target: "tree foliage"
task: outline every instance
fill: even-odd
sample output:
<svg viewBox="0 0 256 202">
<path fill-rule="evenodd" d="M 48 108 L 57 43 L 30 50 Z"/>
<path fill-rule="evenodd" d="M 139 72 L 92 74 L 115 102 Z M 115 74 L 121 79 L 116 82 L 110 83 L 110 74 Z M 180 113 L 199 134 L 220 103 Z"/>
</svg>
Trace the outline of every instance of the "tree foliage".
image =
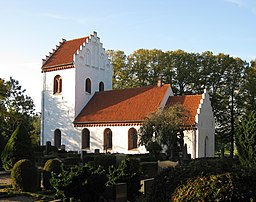
<svg viewBox="0 0 256 202">
<path fill-rule="evenodd" d="M 182 126 L 184 126 L 186 121 L 189 117 L 189 113 L 180 105 L 174 105 L 174 106 L 158 111 L 150 116 L 144 121 L 143 125 L 140 130 L 140 144 L 145 146 L 147 150 L 152 150 L 152 145 L 155 145 L 154 148 L 161 146 L 167 153 L 171 160 L 178 160 L 178 152 L 182 151 L 183 147 L 183 137 Z"/>
<path fill-rule="evenodd" d="M 29 133 L 29 135 L 33 140 L 33 144 L 37 145 L 39 144 L 40 122 L 40 118 L 35 113 L 34 105 L 33 101 L 30 97 L 26 95 L 26 90 L 22 89 L 22 88 L 18 81 L 12 78 L 6 81 L 0 78 L 0 154 L 1 154 L 6 144 L 14 130 L 22 123 L 27 129 Z M 1 166 L 1 160 L 0 163 Z"/>
<path fill-rule="evenodd" d="M 236 142 L 238 153 L 239 159 L 242 165 L 243 165 L 250 168 L 255 168 L 256 166 L 256 111 L 252 111 L 245 117 L 243 119 L 238 125 L 238 128 L 236 134 Z"/>
</svg>

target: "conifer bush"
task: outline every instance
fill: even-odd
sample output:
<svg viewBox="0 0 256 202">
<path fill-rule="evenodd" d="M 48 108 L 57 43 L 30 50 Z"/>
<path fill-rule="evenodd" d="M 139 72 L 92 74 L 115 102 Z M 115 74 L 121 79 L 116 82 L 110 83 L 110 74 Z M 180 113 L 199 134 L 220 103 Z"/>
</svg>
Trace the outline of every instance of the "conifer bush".
<svg viewBox="0 0 256 202">
<path fill-rule="evenodd" d="M 242 165 L 246 166 L 244 167 L 255 168 L 256 166 L 256 111 L 249 113 L 238 125 L 236 135 L 236 144 L 238 152 L 239 159 Z"/>
<path fill-rule="evenodd" d="M 57 159 L 50 159 L 48 160 L 47 160 L 44 166 L 43 171 L 43 186 L 45 190 L 49 190 L 53 189 L 53 188 L 50 183 L 50 180 L 52 176 L 52 172 L 53 173 L 57 175 L 60 174 L 62 170 L 61 166 L 62 164 L 61 160 Z"/>
<path fill-rule="evenodd" d="M 23 124 L 20 124 L 13 133 L 7 143 L 2 153 L 1 158 L 4 170 L 11 170 L 16 162 L 22 159 L 28 159 L 33 160 L 33 149 L 30 137 L 27 130 L 24 126 Z"/>
<path fill-rule="evenodd" d="M 12 186 L 15 190 L 22 191 L 33 192 L 37 190 L 37 188 L 38 182 L 37 184 L 38 178 L 38 171 L 34 164 L 29 160 L 27 159 L 22 159 L 15 163 L 15 164 L 11 172 L 11 176 Z"/>
</svg>

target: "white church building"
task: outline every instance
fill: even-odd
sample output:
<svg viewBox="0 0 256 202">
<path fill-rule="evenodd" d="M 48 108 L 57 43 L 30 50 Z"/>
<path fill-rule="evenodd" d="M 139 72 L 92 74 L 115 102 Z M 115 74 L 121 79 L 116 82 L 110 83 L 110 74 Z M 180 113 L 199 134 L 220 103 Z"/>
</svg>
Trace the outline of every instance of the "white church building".
<svg viewBox="0 0 256 202">
<path fill-rule="evenodd" d="M 97 150 L 101 152 L 107 151 L 113 153 L 124 153 L 128 154 L 145 153 L 147 152 L 144 146 L 138 145 L 138 131 L 146 117 L 159 109 L 179 103 L 183 105 L 191 113 L 192 117 L 186 124 L 185 137 L 184 141 L 187 145 L 188 152 L 192 158 L 207 157 L 212 157 L 214 154 L 215 137 L 214 139 L 215 126 L 214 119 L 210 101 L 207 91 L 200 95 L 174 96 L 170 85 L 164 85 L 160 82 L 155 86 L 150 86 L 134 88 L 112 90 L 112 85 L 113 69 L 104 48 L 95 31 L 92 35 L 85 37 L 67 41 L 63 39 L 43 61 L 42 69 L 43 79 L 42 104 L 41 143 L 43 146 L 48 141 L 59 148 L 64 144 L 66 149 L 71 150 L 93 152 Z"/>
</svg>

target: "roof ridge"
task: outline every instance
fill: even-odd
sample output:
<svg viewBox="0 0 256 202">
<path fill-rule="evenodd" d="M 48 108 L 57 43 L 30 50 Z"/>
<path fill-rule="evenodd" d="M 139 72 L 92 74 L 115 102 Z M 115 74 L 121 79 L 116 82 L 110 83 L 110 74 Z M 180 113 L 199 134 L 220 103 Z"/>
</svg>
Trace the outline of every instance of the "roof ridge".
<svg viewBox="0 0 256 202">
<path fill-rule="evenodd" d="M 196 94 L 184 95 L 174 95 L 169 97 L 182 97 L 186 96 L 189 97 L 198 96 L 202 96 L 203 94 L 204 93 L 200 94 Z"/>
<path fill-rule="evenodd" d="M 119 89 L 115 89 L 102 91 L 96 92 L 97 93 L 102 93 L 112 91 L 112 92 L 115 91 L 120 91 L 129 90 L 133 90 L 141 88 L 162 88 L 160 87 L 158 87 L 153 85 L 150 85 L 146 86 L 142 86 L 132 87 Z M 164 84 L 162 87 L 166 87 L 170 85 L 171 84 Z"/>
<path fill-rule="evenodd" d="M 81 37 L 68 40 L 66 41 L 68 42 L 76 40 L 85 39 L 91 37 L 89 36 L 84 36 L 86 37 Z"/>
</svg>

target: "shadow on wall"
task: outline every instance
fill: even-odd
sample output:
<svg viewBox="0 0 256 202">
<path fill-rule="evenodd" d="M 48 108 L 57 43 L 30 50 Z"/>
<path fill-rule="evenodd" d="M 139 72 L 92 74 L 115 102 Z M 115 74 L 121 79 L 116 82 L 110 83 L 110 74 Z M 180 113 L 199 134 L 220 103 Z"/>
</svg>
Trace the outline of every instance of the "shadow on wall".
<svg viewBox="0 0 256 202">
<path fill-rule="evenodd" d="M 67 150 L 80 150 L 81 133 L 77 129 L 73 127 L 74 115 L 74 106 L 69 106 L 67 100 L 61 94 L 57 95 L 53 95 L 51 90 L 46 90 L 44 96 L 44 109 L 45 107 L 44 114 L 44 145 L 46 141 L 51 141 L 52 144 L 54 144 L 54 132 L 57 128 L 61 131 L 61 144 L 64 144 Z"/>
</svg>

